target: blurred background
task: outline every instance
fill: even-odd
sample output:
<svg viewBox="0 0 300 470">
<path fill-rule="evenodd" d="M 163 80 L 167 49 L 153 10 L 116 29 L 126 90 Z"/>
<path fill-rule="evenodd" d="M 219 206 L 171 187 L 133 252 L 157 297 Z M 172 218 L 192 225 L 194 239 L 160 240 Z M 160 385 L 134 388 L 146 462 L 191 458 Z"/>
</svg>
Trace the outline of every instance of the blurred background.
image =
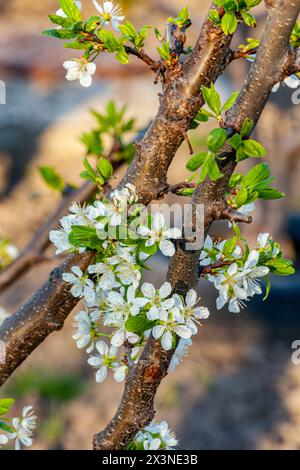
<svg viewBox="0 0 300 470">
<path fill-rule="evenodd" d="M 81 133 L 90 131 L 96 125 L 88 109 L 93 108 L 101 112 L 110 99 L 128 106 L 127 115 L 135 117 L 139 128 L 144 128 L 157 110 L 159 86 L 153 86 L 153 76 L 133 57 L 131 64 L 122 66 L 109 56 L 98 58 L 97 75 L 91 88 L 83 89 L 77 82 L 67 83 L 62 65 L 63 61 L 77 54 L 62 47 L 61 41 L 41 36 L 41 31 L 50 25 L 46 17 L 58 8 L 56 0 L 37 2 L 30 0 L 0 0 L 0 79 L 6 83 L 6 105 L 0 105 L 0 239 L 7 239 L 21 249 L 59 202 L 59 196 L 45 185 L 37 168 L 42 165 L 51 165 L 70 182 L 79 185 L 85 148 L 80 139 Z M 267 302 L 253 299 L 248 308 L 238 315 L 215 309 L 216 292 L 204 281 L 200 282 L 199 291 L 205 305 L 211 309 L 211 315 L 195 339 L 187 359 L 162 383 L 156 400 L 157 418 L 167 420 L 176 433 L 182 449 L 300 449 L 300 366 L 291 364 L 292 342 L 300 338 L 300 319 L 299 298 L 300 272 L 296 276 L 271 280 L 273 287 Z M 1 396 L 13 396 L 20 408 L 25 404 L 33 404 L 39 417 L 34 449 L 90 449 L 92 435 L 106 426 L 117 408 L 123 387 L 110 379 L 100 386 L 95 383 L 93 370 L 87 365 L 85 353 L 77 349 L 71 337 L 73 332 L 71 315 L 62 331 L 51 335 L 18 370 L 1 391 Z M 242 228 L 253 244 L 259 232 L 269 231 L 299 266 L 300 212 L 300 140 L 299 127 L 300 105 L 294 106 L 291 100 L 292 90 L 282 85 L 279 92 L 273 95 L 263 114 L 255 136 L 269 150 L 266 159 L 271 165 L 277 188 L 287 193 L 285 200 L 258 204 L 253 225 Z M 137 26 L 150 24 L 162 30 L 166 19 L 188 4 L 193 24 L 189 32 L 188 43 L 193 44 L 210 1 L 184 0 L 141 0 L 137 3 L 129 0 L 120 2 L 128 18 Z M 0 296 L 0 305 L 12 314 L 47 278 L 50 270 L 58 260 L 36 266 Z M 248 62 L 240 61 L 231 65 L 216 86 L 224 98 L 241 87 L 249 66 Z M 188 150 L 183 143 L 168 174 L 170 182 L 182 181 Z M 158 284 L 163 281 L 167 268 L 167 260 L 157 255 L 146 278 Z M 240 28 L 235 41 L 237 45 L 250 36 L 259 37 L 265 17 L 264 8 L 257 7 L 258 26 L 255 31 Z M 195 150 L 201 149 L 209 128 L 204 124 L 190 135 Z M 225 237 L 228 232 L 227 224 L 218 223 L 213 230 L 215 237 Z M 147 43 L 150 54 L 155 54 L 156 40 L 151 32 Z M 92 1 L 82 0 L 86 14 L 93 14 Z M 179 198 L 168 197 L 168 203 Z M 246 170 L 250 163 L 242 164 Z"/>
</svg>

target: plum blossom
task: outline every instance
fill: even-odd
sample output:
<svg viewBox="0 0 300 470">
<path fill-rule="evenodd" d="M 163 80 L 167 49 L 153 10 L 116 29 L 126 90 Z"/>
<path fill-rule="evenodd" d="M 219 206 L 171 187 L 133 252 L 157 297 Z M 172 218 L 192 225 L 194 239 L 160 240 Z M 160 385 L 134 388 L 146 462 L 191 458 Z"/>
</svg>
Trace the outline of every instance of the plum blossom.
<svg viewBox="0 0 300 470">
<path fill-rule="evenodd" d="M 192 334 L 196 334 L 198 330 L 196 324 L 202 319 L 207 319 L 209 316 L 209 311 L 206 307 L 200 306 L 197 307 L 196 304 L 198 303 L 197 294 L 195 290 L 191 289 L 187 292 L 185 299 L 175 293 L 173 297 L 175 301 L 175 307 L 178 311 L 178 318 L 180 318 L 181 322 L 186 324 L 186 326 L 190 329 Z"/>
<path fill-rule="evenodd" d="M 50 241 L 54 244 L 57 249 L 55 253 L 57 255 L 62 253 L 71 249 L 71 245 L 69 242 L 69 234 L 72 228 L 74 221 L 74 215 L 64 216 L 60 221 L 61 226 L 58 230 L 54 230 L 50 231 L 49 236 Z"/>
<path fill-rule="evenodd" d="M 229 311 L 236 313 L 240 313 L 240 308 L 244 308 L 244 301 L 256 294 L 261 294 L 261 289 L 256 279 L 266 276 L 269 272 L 269 268 L 265 266 L 257 266 L 259 259 L 259 252 L 256 250 L 252 250 L 248 256 L 242 268 L 238 268 L 236 263 L 231 264 L 227 270 L 218 275 L 216 279 L 210 278 L 214 283 L 217 290 L 219 290 L 219 296 L 217 300 L 217 308 L 220 309 L 229 301 Z"/>
<path fill-rule="evenodd" d="M 147 239 L 145 246 L 152 246 L 157 243 L 162 254 L 166 256 L 172 257 L 175 253 L 175 249 L 174 244 L 169 239 L 177 239 L 181 237 L 181 231 L 175 227 L 168 230 L 165 226 L 165 220 L 163 215 L 160 211 L 154 215 L 151 229 L 145 226 L 140 226 L 137 231 L 139 235 Z"/>
<path fill-rule="evenodd" d="M 79 80 L 80 84 L 85 87 L 91 86 L 92 82 L 92 77 L 95 73 L 96 69 L 96 64 L 85 59 L 81 58 L 82 59 L 76 59 L 65 61 L 62 66 L 67 70 L 66 78 L 68 81 L 72 81 Z"/>
<path fill-rule="evenodd" d="M 119 6 L 117 5 L 114 6 L 113 2 L 105 0 L 102 7 L 96 0 L 93 0 L 94 5 L 100 14 L 100 15 L 103 19 L 105 27 L 106 26 L 111 22 L 112 26 L 118 31 L 118 27 L 120 22 L 124 20 L 125 17 L 122 14 L 122 12 Z"/>
<path fill-rule="evenodd" d="M 159 314 L 161 310 L 169 310 L 174 306 L 175 302 L 173 298 L 167 298 L 171 295 L 172 289 L 171 283 L 165 282 L 157 291 L 151 283 L 146 282 L 141 286 L 141 290 L 147 301 L 147 306 L 149 309 L 147 312 L 147 318 L 150 320 L 156 320 L 159 318 Z"/>
<path fill-rule="evenodd" d="M 102 289 L 107 291 L 112 289 L 115 288 L 120 287 L 120 283 L 118 282 L 117 281 L 114 272 L 114 268 L 111 266 L 106 262 L 99 262 L 99 263 L 92 265 L 91 264 L 88 268 L 88 272 L 91 274 L 97 274 L 99 275 L 98 284 L 100 285 Z"/>
<path fill-rule="evenodd" d="M 109 348 L 107 344 L 103 341 L 98 341 L 96 344 L 96 349 L 99 354 L 90 357 L 87 362 L 92 366 L 98 369 L 95 375 L 96 381 L 97 383 L 101 383 L 107 378 L 108 368 L 115 369 L 116 366 L 118 366 L 117 357 L 118 350 L 116 347 L 112 346 Z"/>
<path fill-rule="evenodd" d="M 174 309 L 170 311 L 160 310 L 159 314 L 158 323 L 152 330 L 152 334 L 155 339 L 160 339 L 162 347 L 167 351 L 172 350 L 173 342 L 173 333 L 177 335 L 182 338 L 189 339 L 192 334 L 191 329 L 183 323 L 182 317 L 178 313 L 178 309 Z"/>
<path fill-rule="evenodd" d="M 75 317 L 75 321 L 73 325 L 77 329 L 76 333 L 72 336 L 75 341 L 78 348 L 80 349 L 85 347 L 92 343 L 86 352 L 91 352 L 95 346 L 93 342 L 95 337 L 97 337 L 97 323 L 100 318 L 100 312 L 96 310 L 95 312 L 89 313 L 86 311 L 80 311 Z"/>
<path fill-rule="evenodd" d="M 33 413 L 33 406 L 25 406 L 22 411 L 22 417 L 20 418 L 17 417 L 12 419 L 12 426 L 15 432 L 11 433 L 8 433 L 8 439 L 15 439 L 15 450 L 21 450 L 21 444 L 29 448 L 32 444 L 32 436 L 31 438 L 32 433 L 35 428 L 36 424 L 36 417 Z"/>
<path fill-rule="evenodd" d="M 192 340 L 190 339 L 185 339 L 181 338 L 175 351 L 170 363 L 168 370 L 169 372 L 173 372 L 176 368 L 183 360 L 185 356 L 187 356 L 188 352 L 188 348 L 192 345 Z"/>
<path fill-rule="evenodd" d="M 95 299 L 94 282 L 88 278 L 87 275 L 84 275 L 81 269 L 77 266 L 73 266 L 71 269 L 71 273 L 63 273 L 62 277 L 64 281 L 69 283 L 73 285 L 70 291 L 74 298 L 79 298 L 83 297 L 87 304 L 92 304 Z"/>
<path fill-rule="evenodd" d="M 139 431 L 134 440 L 130 448 L 140 448 L 141 445 L 144 450 L 159 450 L 157 449 L 173 450 L 176 445 L 178 445 L 178 442 L 174 433 L 169 428 L 167 422 L 163 421 L 159 423 L 153 422 L 146 426 L 143 430 Z"/>
</svg>

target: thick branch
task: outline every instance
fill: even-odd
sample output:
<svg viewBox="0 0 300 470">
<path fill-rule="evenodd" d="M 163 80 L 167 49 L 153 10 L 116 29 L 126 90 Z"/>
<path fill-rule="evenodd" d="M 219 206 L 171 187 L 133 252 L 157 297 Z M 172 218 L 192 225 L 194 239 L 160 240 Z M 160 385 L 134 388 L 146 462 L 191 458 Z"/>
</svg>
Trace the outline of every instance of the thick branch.
<svg viewBox="0 0 300 470">
<path fill-rule="evenodd" d="M 34 294 L 30 300 L 13 315 L 7 318 L 4 322 L 0 330 L 0 341 L 4 342 L 6 354 L 5 363 L 0 363 L 0 387 L 12 373 L 49 334 L 62 328 L 67 317 L 70 311 L 74 308 L 78 301 L 70 293 L 70 285 L 62 280 L 62 272 L 69 272 L 73 265 L 77 265 L 84 271 L 91 262 L 94 256 L 94 252 L 88 252 L 80 255 L 71 255 L 67 259 L 59 268 L 54 269 L 45 285 Z"/>
</svg>

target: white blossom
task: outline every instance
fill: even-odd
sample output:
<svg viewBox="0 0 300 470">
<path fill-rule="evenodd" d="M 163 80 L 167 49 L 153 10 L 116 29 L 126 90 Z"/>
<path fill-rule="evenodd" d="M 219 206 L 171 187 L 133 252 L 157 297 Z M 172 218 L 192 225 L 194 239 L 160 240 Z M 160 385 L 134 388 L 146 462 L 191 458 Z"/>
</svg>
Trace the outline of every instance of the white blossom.
<svg viewBox="0 0 300 470">
<path fill-rule="evenodd" d="M 96 381 L 97 383 L 101 383 L 107 378 L 108 368 L 115 368 L 118 350 L 116 347 L 112 346 L 109 348 L 107 344 L 103 341 L 98 341 L 95 347 L 99 354 L 91 356 L 88 360 L 88 363 L 92 366 L 98 369 L 95 375 Z"/>
<path fill-rule="evenodd" d="M 75 315 L 75 321 L 73 325 L 77 329 L 76 333 L 72 336 L 75 341 L 77 346 L 79 349 L 83 348 L 87 346 L 92 342 L 91 347 L 86 351 L 89 352 L 94 348 L 93 342 L 94 332 L 96 329 L 96 323 L 100 318 L 100 311 L 95 311 L 90 314 L 86 311 L 81 311 Z"/>
<path fill-rule="evenodd" d="M 153 422 L 148 425 L 136 435 L 135 439 L 136 443 L 143 445 L 143 450 L 156 450 L 161 449 L 172 450 L 178 443 L 174 433 L 169 429 L 167 422 L 163 421 L 159 423 Z"/>
<path fill-rule="evenodd" d="M 79 298 L 83 297 L 87 304 L 93 303 L 95 299 L 94 283 L 87 276 L 83 274 L 82 270 L 77 266 L 73 266 L 71 269 L 71 273 L 63 273 L 62 277 L 64 281 L 69 283 L 73 285 L 70 291 L 74 298 Z"/>
<path fill-rule="evenodd" d="M 118 31 L 118 27 L 120 22 L 124 20 L 125 17 L 122 15 L 122 11 L 118 5 L 114 5 L 112 1 L 104 1 L 103 6 L 99 5 L 99 3 L 95 0 L 93 0 L 94 5 L 95 7 L 99 12 L 101 17 L 103 18 L 104 24 L 106 27 L 111 22 L 114 28 Z"/>
<path fill-rule="evenodd" d="M 76 59 L 65 61 L 62 66 L 67 70 L 66 78 L 68 81 L 72 81 L 79 80 L 80 84 L 85 87 L 91 86 L 92 82 L 92 77 L 95 73 L 96 69 L 96 64 L 85 59 L 81 58 L 82 59 Z"/>
<path fill-rule="evenodd" d="M 0 434 L 0 446 L 7 444 L 8 440 L 8 437 L 4 434 Z"/>
<path fill-rule="evenodd" d="M 15 439 L 15 450 L 21 450 L 21 444 L 29 448 L 32 444 L 32 433 L 36 425 L 36 417 L 33 413 L 33 406 L 27 406 L 23 408 L 23 409 L 21 418 L 13 418 L 12 422 L 12 426 L 15 432 L 11 433 L 8 433 L 8 439 Z"/>
<path fill-rule="evenodd" d="M 110 290 L 114 288 L 120 287 L 120 283 L 116 281 L 116 278 L 114 273 L 114 269 L 112 266 L 108 264 L 103 262 L 100 262 L 94 265 L 90 265 L 88 268 L 88 272 L 91 274 L 97 274 L 99 275 L 98 284 L 104 290 Z"/>
<path fill-rule="evenodd" d="M 175 351 L 170 363 L 168 370 L 169 372 L 173 372 L 176 368 L 183 360 L 185 356 L 187 356 L 188 352 L 188 348 L 192 345 L 192 340 L 190 339 L 185 339 L 181 338 Z"/>
<path fill-rule="evenodd" d="M 186 295 L 185 299 L 183 301 L 182 297 L 175 293 L 173 297 L 175 301 L 175 307 L 178 311 L 178 317 L 182 323 L 183 323 L 190 329 L 192 334 L 196 334 L 198 330 L 196 324 L 202 319 L 207 319 L 209 316 L 209 311 L 206 307 L 200 306 L 195 306 L 198 302 L 196 290 L 190 289 Z"/>
<path fill-rule="evenodd" d="M 167 351 L 171 349 L 173 344 L 173 333 L 179 336 L 179 337 L 187 339 L 191 337 L 192 333 L 190 328 L 181 322 L 183 321 L 180 315 L 178 315 L 178 309 L 174 309 L 170 311 L 160 310 L 159 314 L 158 325 L 154 326 L 152 330 L 152 334 L 155 339 L 160 339 L 162 347 Z"/>
<path fill-rule="evenodd" d="M 72 214 L 64 217 L 59 221 L 61 226 L 58 230 L 54 230 L 50 231 L 49 236 L 50 241 L 55 245 L 57 249 L 55 253 L 57 255 L 69 250 L 71 246 L 69 242 L 69 234 L 71 231 L 73 223 L 74 225 L 75 218 Z"/>
<path fill-rule="evenodd" d="M 137 231 L 138 234 L 147 239 L 145 246 L 152 246 L 157 243 L 163 255 L 171 257 L 175 254 L 175 250 L 174 244 L 169 239 L 177 239 L 181 237 L 181 231 L 175 227 L 171 229 L 167 229 L 165 226 L 165 220 L 163 215 L 160 211 L 154 215 L 151 229 L 145 226 L 140 226 Z"/>
<path fill-rule="evenodd" d="M 219 290 L 219 296 L 217 300 L 217 308 L 220 309 L 229 301 L 229 311 L 235 313 L 239 313 L 241 308 L 244 306 L 244 301 L 256 294 L 261 294 L 261 288 L 256 279 L 266 276 L 269 272 L 269 268 L 265 266 L 257 266 L 259 259 L 259 252 L 256 250 L 252 250 L 249 254 L 242 268 L 238 268 L 238 264 L 234 263 L 224 272 L 218 275 L 216 279 L 209 278 L 214 282 L 216 288 Z"/>
<path fill-rule="evenodd" d="M 124 365 L 120 365 L 120 366 L 115 368 L 113 375 L 115 381 L 118 382 L 122 382 L 125 380 L 127 372 L 128 372 L 128 366 Z"/>
<path fill-rule="evenodd" d="M 156 320 L 159 318 L 159 314 L 161 310 L 170 310 L 174 305 L 176 301 L 172 298 L 168 298 L 171 294 L 172 290 L 172 286 L 169 282 L 165 282 L 160 288 L 159 290 L 156 290 L 153 284 L 146 282 L 141 286 L 141 290 L 143 294 L 147 300 L 147 306 L 149 309 L 147 312 L 147 318 L 150 320 Z"/>
</svg>

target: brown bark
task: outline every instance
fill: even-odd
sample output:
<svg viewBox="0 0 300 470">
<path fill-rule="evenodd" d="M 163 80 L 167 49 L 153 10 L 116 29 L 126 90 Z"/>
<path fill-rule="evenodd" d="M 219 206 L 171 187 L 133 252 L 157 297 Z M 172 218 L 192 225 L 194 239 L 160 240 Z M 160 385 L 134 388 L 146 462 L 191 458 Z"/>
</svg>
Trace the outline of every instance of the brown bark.
<svg viewBox="0 0 300 470">
<path fill-rule="evenodd" d="M 62 273 L 69 272 L 73 265 L 77 265 L 84 271 L 92 261 L 94 256 L 94 252 L 86 252 L 85 254 L 69 256 L 65 262 L 59 267 L 53 270 L 46 284 L 38 290 L 26 304 L 19 309 L 17 313 L 7 318 L 4 322 L 0 330 L 0 341 L 4 342 L 6 353 L 5 363 L 0 365 L 0 387 L 12 373 L 50 333 L 61 329 L 70 311 L 75 307 L 78 302 L 70 293 L 70 285 L 66 282 L 62 281 Z"/>
</svg>

